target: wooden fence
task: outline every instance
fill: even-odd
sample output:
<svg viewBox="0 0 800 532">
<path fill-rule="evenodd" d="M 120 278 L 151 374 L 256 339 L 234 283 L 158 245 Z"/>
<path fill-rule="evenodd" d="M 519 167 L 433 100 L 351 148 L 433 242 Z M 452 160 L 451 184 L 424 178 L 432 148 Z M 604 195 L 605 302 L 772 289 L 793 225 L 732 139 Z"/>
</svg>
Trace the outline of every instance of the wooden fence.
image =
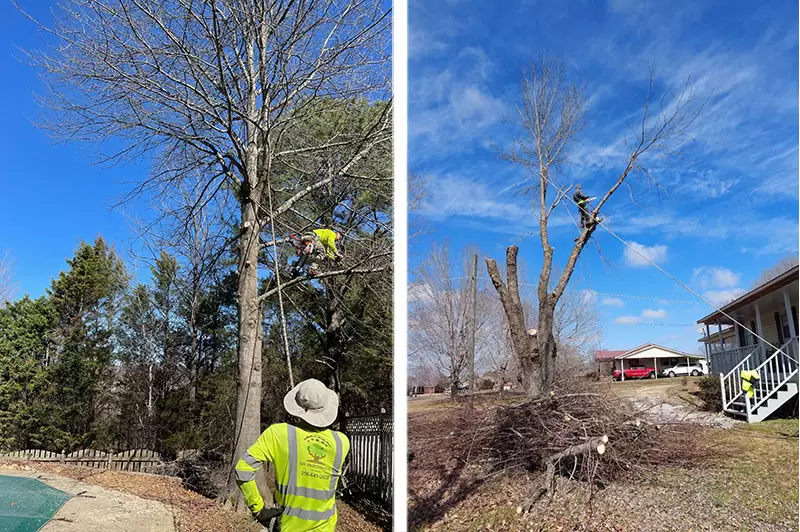
<svg viewBox="0 0 800 532">
<path fill-rule="evenodd" d="M 393 424 L 391 414 L 382 413 L 378 415 L 350 417 L 346 416 L 341 430 L 348 436 L 351 446 L 345 477 L 348 484 L 362 492 L 377 499 L 387 507 L 391 507 L 393 492 Z"/>
<path fill-rule="evenodd" d="M 109 453 L 102 451 L 87 449 L 79 450 L 68 454 L 58 453 L 37 449 L 31 449 L 22 451 L 4 452 L 0 451 L 0 460 L 22 460 L 38 462 L 50 462 L 123 471 L 138 472 L 159 472 L 163 464 L 161 457 L 157 452 L 145 449 L 130 450 L 118 453 Z"/>
</svg>

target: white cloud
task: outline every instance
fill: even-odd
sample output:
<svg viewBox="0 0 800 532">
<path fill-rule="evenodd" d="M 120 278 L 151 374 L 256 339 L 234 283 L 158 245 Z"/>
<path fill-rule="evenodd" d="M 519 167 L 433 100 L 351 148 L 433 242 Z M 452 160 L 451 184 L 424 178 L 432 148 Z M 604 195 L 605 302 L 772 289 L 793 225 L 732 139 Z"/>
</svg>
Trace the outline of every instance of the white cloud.
<svg viewBox="0 0 800 532">
<path fill-rule="evenodd" d="M 636 267 L 648 266 L 652 262 L 657 264 L 665 261 L 667 254 L 667 246 L 663 245 L 647 246 L 631 241 L 629 243 L 630 247 L 626 247 L 624 254 L 625 261 L 629 266 Z"/>
<path fill-rule="evenodd" d="M 581 299 L 584 304 L 593 304 L 596 299 L 596 294 L 593 290 L 589 289 L 581 290 Z"/>
<path fill-rule="evenodd" d="M 620 307 L 624 306 L 624 302 L 620 299 L 615 297 L 603 297 L 601 300 L 601 304 L 607 306 Z"/>
<path fill-rule="evenodd" d="M 667 314 L 664 309 L 646 309 L 641 312 L 640 316 L 632 316 L 628 315 L 624 316 L 620 316 L 615 319 L 615 324 L 626 325 L 632 325 L 644 322 L 646 320 L 661 319 L 665 318 Z"/>
<path fill-rule="evenodd" d="M 504 192 L 501 188 L 491 183 L 483 182 L 468 178 L 444 175 L 428 179 L 426 189 L 426 196 L 416 213 L 432 220 L 441 220 L 451 216 L 459 216 L 464 219 L 459 222 L 464 226 L 524 237 L 527 231 L 530 235 L 538 234 L 538 220 L 527 199 L 509 191 Z M 572 225 L 573 221 L 567 215 L 556 212 L 549 220 L 549 227 L 554 228 Z"/>
<path fill-rule="evenodd" d="M 703 293 L 704 298 L 708 300 L 713 304 L 719 307 L 724 305 L 730 302 L 745 293 L 747 291 L 738 287 L 733 289 L 723 290 L 711 290 Z"/>
<path fill-rule="evenodd" d="M 740 280 L 740 275 L 724 267 L 710 267 L 705 266 L 693 269 L 692 278 L 692 283 L 698 286 L 702 289 L 713 289 L 732 288 L 739 284 Z"/>
</svg>

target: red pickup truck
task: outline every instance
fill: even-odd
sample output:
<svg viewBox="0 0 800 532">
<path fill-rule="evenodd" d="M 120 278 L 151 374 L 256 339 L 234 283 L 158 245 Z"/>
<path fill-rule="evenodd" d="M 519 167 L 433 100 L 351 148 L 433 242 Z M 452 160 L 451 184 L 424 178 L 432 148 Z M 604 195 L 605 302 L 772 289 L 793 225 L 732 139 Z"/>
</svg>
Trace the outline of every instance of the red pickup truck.
<svg viewBox="0 0 800 532">
<path fill-rule="evenodd" d="M 624 379 L 639 378 L 656 378 L 656 369 L 640 365 L 634 365 L 624 369 Z M 622 380 L 622 370 L 616 369 L 613 373 L 614 380 Z"/>
</svg>

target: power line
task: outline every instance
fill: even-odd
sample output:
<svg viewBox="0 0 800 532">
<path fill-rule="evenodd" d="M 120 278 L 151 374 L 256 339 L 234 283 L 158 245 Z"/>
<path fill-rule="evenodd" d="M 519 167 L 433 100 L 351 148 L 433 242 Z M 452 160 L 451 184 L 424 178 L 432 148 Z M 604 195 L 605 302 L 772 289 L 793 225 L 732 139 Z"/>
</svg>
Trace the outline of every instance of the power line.
<svg viewBox="0 0 800 532">
<path fill-rule="evenodd" d="M 598 291 L 594 289 L 585 289 L 586 291 L 598 296 L 616 297 L 621 298 L 653 301 L 673 304 L 696 305 L 700 305 L 704 303 L 702 302 L 685 300 L 675 300 L 671 299 L 630 294 L 623 294 Z M 466 276 L 462 277 L 449 277 L 441 280 L 469 280 L 471 277 Z M 517 283 L 521 286 L 537 287 L 538 285 L 534 283 Z M 489 281 L 489 277 L 478 277 L 477 279 L 481 281 Z"/>
</svg>

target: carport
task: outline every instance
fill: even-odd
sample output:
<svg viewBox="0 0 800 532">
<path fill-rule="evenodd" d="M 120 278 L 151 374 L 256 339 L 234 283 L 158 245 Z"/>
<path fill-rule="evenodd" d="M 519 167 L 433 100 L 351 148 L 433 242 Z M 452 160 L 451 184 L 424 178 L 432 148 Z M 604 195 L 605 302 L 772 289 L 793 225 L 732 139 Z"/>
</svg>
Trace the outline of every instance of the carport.
<svg viewBox="0 0 800 532">
<path fill-rule="evenodd" d="M 705 361 L 705 356 L 694 355 L 677 350 L 649 343 L 625 352 L 614 357 L 614 369 L 618 369 L 623 370 L 632 366 L 638 365 L 642 365 L 655 368 L 656 379 L 660 371 L 683 361 L 690 362 Z M 621 378 L 624 380 L 624 370 Z"/>
</svg>

